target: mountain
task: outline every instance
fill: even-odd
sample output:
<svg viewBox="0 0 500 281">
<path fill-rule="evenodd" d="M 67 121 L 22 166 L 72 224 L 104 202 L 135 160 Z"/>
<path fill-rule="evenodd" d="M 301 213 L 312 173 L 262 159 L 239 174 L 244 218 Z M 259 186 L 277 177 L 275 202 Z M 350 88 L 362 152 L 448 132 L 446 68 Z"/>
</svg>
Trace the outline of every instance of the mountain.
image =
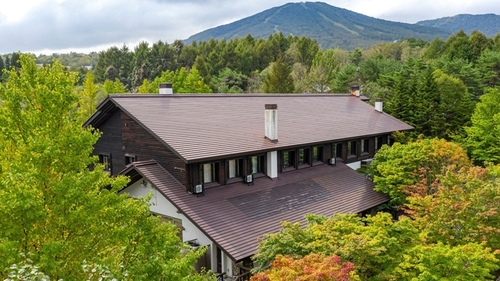
<svg viewBox="0 0 500 281">
<path fill-rule="evenodd" d="M 463 29 L 466 33 L 470 35 L 472 31 L 476 30 L 479 31 L 485 35 L 490 37 L 494 37 L 498 33 L 500 32 L 500 16 L 495 14 L 484 14 L 478 15 L 464 14 L 460 14 L 452 17 L 446 17 L 430 20 L 426 20 L 418 22 L 415 24 L 423 26 L 440 28 L 446 30 L 450 32 L 455 33 Z"/>
<path fill-rule="evenodd" d="M 281 31 L 285 35 L 306 36 L 317 40 L 322 48 L 339 48 L 349 50 L 360 48 L 366 49 L 376 43 L 393 41 L 411 37 L 429 40 L 439 37 L 445 39 L 452 33 L 438 28 L 388 21 L 367 16 L 320 2 L 303 2 L 301 3 L 289 3 L 279 7 L 275 7 L 232 23 L 209 29 L 191 36 L 184 42 L 189 43 L 193 41 L 206 41 L 212 38 L 219 40 L 224 38 L 229 39 L 236 37 L 242 38 L 250 34 L 255 38 L 266 38 L 271 34 Z"/>
</svg>

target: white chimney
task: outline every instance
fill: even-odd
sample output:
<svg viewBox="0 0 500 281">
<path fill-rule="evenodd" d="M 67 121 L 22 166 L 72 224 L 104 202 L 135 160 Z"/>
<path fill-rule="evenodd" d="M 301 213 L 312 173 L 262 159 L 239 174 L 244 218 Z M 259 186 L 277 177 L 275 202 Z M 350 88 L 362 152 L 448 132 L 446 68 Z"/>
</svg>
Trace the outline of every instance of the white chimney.
<svg viewBox="0 0 500 281">
<path fill-rule="evenodd" d="M 172 83 L 160 83 L 159 86 L 159 94 L 173 94 L 173 92 Z"/>
<path fill-rule="evenodd" d="M 273 142 L 277 142 L 278 140 L 278 119 L 277 104 L 265 104 L 265 137 L 269 139 Z"/>
<path fill-rule="evenodd" d="M 375 110 L 379 112 L 383 112 L 383 100 L 381 98 L 377 98 L 375 102 Z"/>
<path fill-rule="evenodd" d="M 351 94 L 358 97 L 360 96 L 360 89 L 359 91 L 360 87 L 358 86 L 351 86 Z"/>
</svg>

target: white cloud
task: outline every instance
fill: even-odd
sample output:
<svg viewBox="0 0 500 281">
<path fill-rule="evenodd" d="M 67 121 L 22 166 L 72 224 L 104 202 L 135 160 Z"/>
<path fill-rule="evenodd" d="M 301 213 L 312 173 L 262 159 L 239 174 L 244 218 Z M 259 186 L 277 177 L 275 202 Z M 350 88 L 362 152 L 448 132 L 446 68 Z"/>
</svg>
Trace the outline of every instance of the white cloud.
<svg viewBox="0 0 500 281">
<path fill-rule="evenodd" d="M 270 8 L 283 5 L 291 1 L 281 0 L 257 0 L 251 1 L 235 0 L 67 0 L 10 0 L 2 5 L 0 11 L 0 54 L 18 51 L 27 52 L 40 52 L 44 50 L 67 52 L 67 50 L 86 50 L 95 49 L 101 46 L 120 46 L 125 43 L 130 47 L 143 40 L 154 42 L 161 40 L 170 43 L 177 39 L 186 39 L 195 33 L 253 15 Z M 500 5 L 494 0 L 472 1 L 457 0 L 455 1 L 443 0 L 328 0 L 328 4 L 347 9 L 370 16 L 388 20 L 412 23 L 422 20 L 465 13 L 479 14 L 490 13 L 500 14 Z"/>
</svg>

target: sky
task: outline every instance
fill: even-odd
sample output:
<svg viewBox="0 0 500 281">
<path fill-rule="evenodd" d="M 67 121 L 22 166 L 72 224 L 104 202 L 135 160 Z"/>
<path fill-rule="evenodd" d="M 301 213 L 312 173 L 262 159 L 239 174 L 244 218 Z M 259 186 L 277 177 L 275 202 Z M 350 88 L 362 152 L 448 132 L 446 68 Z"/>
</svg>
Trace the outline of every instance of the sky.
<svg viewBox="0 0 500 281">
<path fill-rule="evenodd" d="M 67 53 L 71 52 L 86 53 L 105 50 L 112 46 L 122 47 L 125 43 L 131 50 L 141 41 L 153 43 L 159 41 L 171 43 L 178 39 L 183 40 L 199 32 L 248 17 L 268 9 L 297 1 L 285 0 L 4 0 L 0 7 L 0 55 L 18 51 L 38 54 Z M 322 2 L 369 16 L 397 22 L 414 23 L 418 21 L 462 14 L 481 14 L 492 13 L 500 15 L 500 5 L 497 0 L 323 0 Z"/>
</svg>

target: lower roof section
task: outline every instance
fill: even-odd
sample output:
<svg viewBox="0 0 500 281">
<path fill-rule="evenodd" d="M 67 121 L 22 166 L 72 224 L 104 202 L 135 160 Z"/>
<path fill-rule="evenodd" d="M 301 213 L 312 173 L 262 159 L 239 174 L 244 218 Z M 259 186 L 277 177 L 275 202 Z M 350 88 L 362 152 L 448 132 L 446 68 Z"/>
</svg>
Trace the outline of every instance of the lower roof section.
<svg viewBox="0 0 500 281">
<path fill-rule="evenodd" d="M 121 173 L 126 174 L 136 171 L 144 177 L 227 254 L 234 260 L 238 261 L 254 254 L 257 249 L 259 239 L 266 233 L 274 233 L 281 229 L 281 221 L 288 221 L 305 223 L 304 215 L 312 213 L 326 216 L 330 216 L 336 213 L 358 213 L 387 202 L 389 197 L 373 190 L 374 184 L 363 175 L 351 169 L 341 162 L 334 166 L 322 165 L 279 174 L 279 178 L 271 179 L 266 177 L 254 179 L 254 185 L 248 185 L 244 183 L 237 183 L 206 189 L 203 196 L 198 196 L 187 193 L 185 188 L 177 180 L 158 164 L 154 161 L 135 162 Z"/>
</svg>

